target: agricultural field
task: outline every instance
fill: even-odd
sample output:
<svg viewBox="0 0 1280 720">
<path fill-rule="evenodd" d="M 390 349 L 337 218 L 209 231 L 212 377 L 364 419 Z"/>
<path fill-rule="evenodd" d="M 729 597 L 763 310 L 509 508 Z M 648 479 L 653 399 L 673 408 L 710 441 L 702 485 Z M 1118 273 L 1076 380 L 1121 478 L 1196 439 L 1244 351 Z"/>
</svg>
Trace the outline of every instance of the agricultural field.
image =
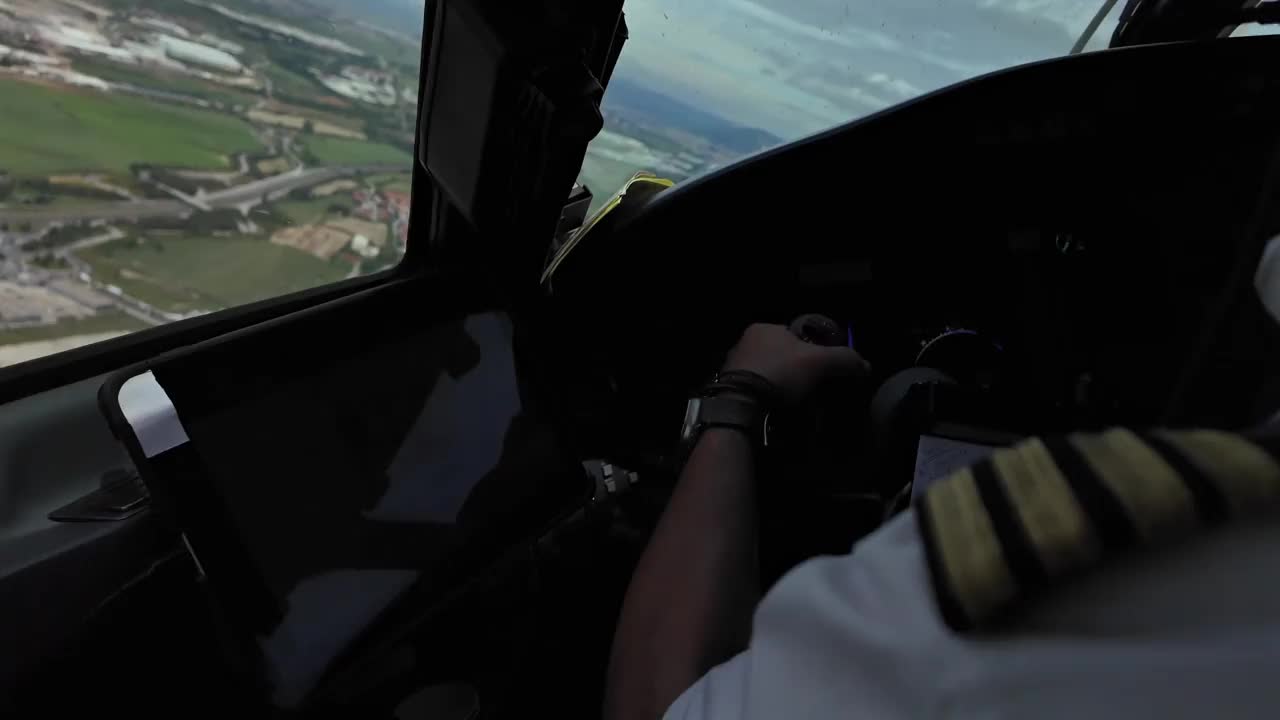
<svg viewBox="0 0 1280 720">
<path fill-rule="evenodd" d="M 404 174 L 391 174 L 370 176 L 367 180 L 369 183 L 380 190 L 387 191 L 410 193 L 412 190 L 412 178 L 410 174 L 406 173 Z"/>
<path fill-rule="evenodd" d="M 277 65 L 268 65 L 263 68 L 263 74 L 271 82 L 274 95 L 304 99 L 327 94 L 322 85 L 310 78 Z"/>
<path fill-rule="evenodd" d="M 309 107 L 293 105 L 277 100 L 272 100 L 264 104 L 261 109 L 268 112 L 286 115 L 298 115 L 317 122 L 326 123 L 356 131 L 363 131 L 366 123 L 360 115 L 343 114 L 339 111 L 324 111 Z"/>
<path fill-rule="evenodd" d="M 53 324 L 41 326 L 0 330 L 0 346 L 18 343 L 43 341 L 71 335 L 93 334 L 115 332 L 130 332 L 147 328 L 146 324 L 120 311 L 107 311 L 83 318 L 65 319 Z"/>
<path fill-rule="evenodd" d="M 320 164 L 333 165 L 403 164 L 407 168 L 412 166 L 412 156 L 409 152 L 381 143 L 316 136 L 310 136 L 300 142 L 305 146 L 308 153 Z"/>
<path fill-rule="evenodd" d="M 307 200 L 289 200 L 277 203 L 273 206 L 275 211 L 292 225 L 300 225 L 321 222 L 335 215 L 331 210 L 335 205 L 349 208 L 351 203 L 340 197 L 323 197 Z"/>
<path fill-rule="evenodd" d="M 83 89 L 64 88 L 0 78 L 0 96 L 5 97 L 5 109 L 0 114 L 0 170 L 16 176 L 36 176 L 90 170 L 127 176 L 132 163 L 146 163 L 206 169 L 225 169 L 233 152 L 258 150 L 260 146 L 247 124 L 234 116 Z"/>
<path fill-rule="evenodd" d="M 80 252 L 78 257 L 91 265 L 96 280 L 118 286 L 128 295 L 168 312 L 186 313 L 195 310 L 215 310 L 309 288 L 342 279 L 348 269 L 340 264 L 326 262 L 292 248 L 272 244 L 262 237 L 246 236 L 209 237 L 144 235 L 103 244 Z"/>
<path fill-rule="evenodd" d="M 207 81 L 177 71 L 165 71 L 153 68 L 145 69 L 109 61 L 89 58 L 81 58 L 75 62 L 74 67 L 77 71 L 114 83 L 126 84 L 142 88 L 177 94 L 222 103 L 227 106 L 250 106 L 263 98 L 251 92 Z"/>
</svg>

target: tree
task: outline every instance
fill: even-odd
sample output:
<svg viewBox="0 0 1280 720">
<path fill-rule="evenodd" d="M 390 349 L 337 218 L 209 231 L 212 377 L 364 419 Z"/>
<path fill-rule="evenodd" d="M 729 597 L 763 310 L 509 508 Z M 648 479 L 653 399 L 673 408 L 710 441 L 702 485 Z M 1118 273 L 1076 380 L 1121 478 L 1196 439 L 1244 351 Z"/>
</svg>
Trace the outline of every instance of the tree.
<svg viewBox="0 0 1280 720">
<path fill-rule="evenodd" d="M 303 122 L 302 130 L 303 134 L 312 135 L 316 132 L 315 131 L 313 120 L 308 119 Z"/>
</svg>

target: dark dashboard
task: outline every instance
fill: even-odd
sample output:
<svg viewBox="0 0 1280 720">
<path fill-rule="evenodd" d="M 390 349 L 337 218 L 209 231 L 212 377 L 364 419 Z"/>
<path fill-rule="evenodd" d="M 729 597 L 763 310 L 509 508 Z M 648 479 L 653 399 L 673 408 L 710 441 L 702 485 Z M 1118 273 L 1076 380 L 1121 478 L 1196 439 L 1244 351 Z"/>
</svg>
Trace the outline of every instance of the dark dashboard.
<svg viewBox="0 0 1280 720">
<path fill-rule="evenodd" d="M 1280 38 L 1260 37 L 1123 49 L 1053 60 L 978 78 L 751 159 L 667 192 L 605 235 L 588 237 L 557 270 L 550 287 L 565 353 L 555 374 L 582 393 L 572 411 L 590 417 L 599 437 L 630 437 L 653 446 L 670 439 L 682 397 L 711 373 L 743 327 L 755 321 L 787 322 L 802 312 L 823 312 L 844 327 L 880 377 L 913 365 L 922 348 L 941 334 L 969 331 L 1000 351 L 992 379 L 1033 430 L 1117 423 L 1238 425 L 1252 421 L 1268 376 L 1263 350 L 1275 332 L 1248 285 L 1263 243 L 1280 221 L 1272 179 L 1280 130 L 1280 81 L 1266 71 L 1280 55 Z"/>
</svg>

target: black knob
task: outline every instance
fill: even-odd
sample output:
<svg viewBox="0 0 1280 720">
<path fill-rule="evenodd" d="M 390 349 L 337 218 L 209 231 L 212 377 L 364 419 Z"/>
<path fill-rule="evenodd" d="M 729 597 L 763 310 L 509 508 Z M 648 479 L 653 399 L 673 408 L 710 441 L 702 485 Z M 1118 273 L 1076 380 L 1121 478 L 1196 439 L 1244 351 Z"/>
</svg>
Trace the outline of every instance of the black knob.
<svg viewBox="0 0 1280 720">
<path fill-rule="evenodd" d="M 816 314 L 805 314 L 793 320 L 789 327 L 790 331 L 804 341 L 823 346 L 841 346 L 846 344 L 845 334 L 837 323 L 824 315 Z"/>
</svg>

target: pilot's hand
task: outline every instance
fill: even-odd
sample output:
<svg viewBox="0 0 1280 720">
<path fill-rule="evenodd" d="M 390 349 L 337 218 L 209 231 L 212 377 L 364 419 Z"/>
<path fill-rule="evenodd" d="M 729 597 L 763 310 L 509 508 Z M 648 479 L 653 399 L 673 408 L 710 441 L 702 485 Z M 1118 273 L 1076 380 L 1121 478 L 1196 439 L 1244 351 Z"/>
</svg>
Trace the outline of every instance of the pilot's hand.
<svg viewBox="0 0 1280 720">
<path fill-rule="evenodd" d="M 803 341 L 782 325 L 754 324 L 748 328 L 728 355 L 723 369 L 751 371 L 771 381 L 783 395 L 783 399 L 793 403 L 805 400 L 815 388 L 827 379 L 868 374 L 871 366 L 852 348 L 820 346 Z"/>
</svg>

